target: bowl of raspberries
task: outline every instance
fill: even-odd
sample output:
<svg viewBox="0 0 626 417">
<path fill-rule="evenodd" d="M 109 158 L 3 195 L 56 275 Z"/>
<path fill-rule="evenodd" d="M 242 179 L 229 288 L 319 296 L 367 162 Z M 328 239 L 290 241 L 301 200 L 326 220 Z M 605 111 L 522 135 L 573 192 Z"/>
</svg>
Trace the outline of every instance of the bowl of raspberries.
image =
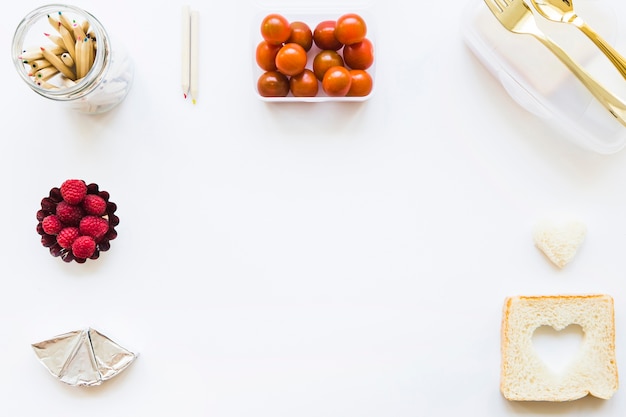
<svg viewBox="0 0 626 417">
<path fill-rule="evenodd" d="M 94 183 L 88 184 L 84 181 L 79 179 L 68 179 L 62 183 L 60 187 L 55 187 L 50 190 L 49 195 L 41 200 L 41 209 L 37 211 L 36 217 L 38 221 L 36 230 L 41 237 L 41 242 L 44 247 L 48 248 L 52 256 L 59 257 L 66 262 L 85 263 L 87 259 L 97 260 L 101 252 L 109 250 L 111 241 L 117 237 L 116 227 L 119 223 L 119 218 L 114 214 L 117 209 L 116 204 L 110 201 L 108 192 L 99 190 L 99 186 Z"/>
</svg>

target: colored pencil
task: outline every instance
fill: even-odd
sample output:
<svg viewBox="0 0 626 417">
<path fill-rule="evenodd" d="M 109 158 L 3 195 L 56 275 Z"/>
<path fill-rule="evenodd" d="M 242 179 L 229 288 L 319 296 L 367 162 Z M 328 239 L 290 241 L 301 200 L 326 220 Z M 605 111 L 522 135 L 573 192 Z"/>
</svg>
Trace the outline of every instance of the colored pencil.
<svg viewBox="0 0 626 417">
<path fill-rule="evenodd" d="M 69 31 L 72 31 L 72 23 L 67 19 L 65 15 L 64 16 L 60 10 L 58 13 L 60 23 Z"/>
<path fill-rule="evenodd" d="M 53 65 L 47 60 L 42 58 L 37 60 L 32 61 L 29 63 L 32 69 L 34 70 L 38 70 Z"/>
<path fill-rule="evenodd" d="M 76 76 L 72 70 L 57 56 L 53 54 L 43 47 L 41 47 L 41 50 L 45 59 L 48 61 L 56 68 L 67 77 L 75 80 Z"/>
<path fill-rule="evenodd" d="M 65 45 L 67 52 L 69 52 L 72 57 L 76 60 L 75 53 L 75 40 L 71 32 L 64 27 L 63 25 L 59 25 L 59 33 L 60 33 Z"/>
<path fill-rule="evenodd" d="M 182 42 L 181 47 L 181 63 L 182 87 L 184 98 L 187 98 L 190 86 L 190 47 L 191 49 L 190 40 L 191 35 L 190 28 L 190 8 L 188 5 L 184 5 L 182 9 L 182 19 L 181 24 L 182 28 L 181 37 Z"/>
<path fill-rule="evenodd" d="M 62 54 L 61 53 L 60 58 L 63 62 L 63 63 L 69 67 L 73 67 L 74 65 L 75 64 L 73 59 L 69 53 L 66 52 Z"/>
<path fill-rule="evenodd" d="M 50 45 L 24 50 L 18 57 L 26 67 L 26 71 L 36 84 L 44 88 L 65 88 L 75 85 L 78 79 L 85 77 L 89 72 L 94 63 L 97 46 L 95 35 L 90 29 L 90 25 L 88 19 L 82 22 L 74 20 L 71 22 L 61 11 L 57 14 L 47 16 L 49 24 L 57 31 L 59 36 L 48 33 L 43 34 L 51 41 Z M 53 81 L 47 82 L 53 77 Z"/>
<path fill-rule="evenodd" d="M 49 66 L 49 67 L 44 68 L 33 73 L 29 74 L 35 78 L 35 80 L 43 81 L 47 81 L 48 80 L 60 72 L 60 71 L 53 66 Z"/>
<path fill-rule="evenodd" d="M 59 36 L 54 35 L 46 33 L 43 34 L 50 40 L 57 45 L 62 47 L 65 48 L 65 45 L 63 39 Z"/>
<path fill-rule="evenodd" d="M 198 92 L 199 64 L 198 60 L 199 56 L 199 12 L 195 10 L 191 12 L 190 26 L 191 24 L 191 37 L 190 60 L 190 92 L 193 104 L 196 104 Z"/>
</svg>

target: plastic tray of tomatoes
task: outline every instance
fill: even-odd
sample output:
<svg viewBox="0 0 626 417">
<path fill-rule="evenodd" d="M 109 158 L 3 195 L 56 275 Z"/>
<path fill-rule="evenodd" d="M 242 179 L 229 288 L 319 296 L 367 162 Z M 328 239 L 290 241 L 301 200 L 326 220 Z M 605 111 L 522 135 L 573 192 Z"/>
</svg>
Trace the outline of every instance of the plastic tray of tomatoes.
<svg viewBox="0 0 626 417">
<path fill-rule="evenodd" d="M 253 84 L 255 94 L 264 101 L 290 102 L 361 101 L 369 100 L 375 89 L 375 41 L 372 19 L 365 9 L 340 11 L 298 10 L 265 10 L 258 13 L 252 30 Z"/>
</svg>

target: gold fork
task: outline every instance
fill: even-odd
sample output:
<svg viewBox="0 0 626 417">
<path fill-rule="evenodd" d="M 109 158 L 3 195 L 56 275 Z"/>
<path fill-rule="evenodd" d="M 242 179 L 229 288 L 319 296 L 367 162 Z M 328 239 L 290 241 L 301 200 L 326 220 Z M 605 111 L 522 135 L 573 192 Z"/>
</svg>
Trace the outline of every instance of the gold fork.
<svg viewBox="0 0 626 417">
<path fill-rule="evenodd" d="M 532 4 L 539 14 L 550 21 L 572 24 L 588 37 L 605 55 L 614 65 L 621 75 L 626 78 L 626 60 L 609 44 L 584 22 L 582 18 L 578 16 L 574 10 L 572 0 L 531 0 Z"/>
<path fill-rule="evenodd" d="M 484 0 L 487 6 L 502 25 L 512 33 L 529 35 L 535 38 L 552 52 L 578 79 L 591 93 L 622 125 L 626 126 L 626 104 L 607 90 L 592 77 L 585 69 L 580 66 L 561 48 L 538 28 L 533 15 L 528 5 L 522 0 Z"/>
</svg>

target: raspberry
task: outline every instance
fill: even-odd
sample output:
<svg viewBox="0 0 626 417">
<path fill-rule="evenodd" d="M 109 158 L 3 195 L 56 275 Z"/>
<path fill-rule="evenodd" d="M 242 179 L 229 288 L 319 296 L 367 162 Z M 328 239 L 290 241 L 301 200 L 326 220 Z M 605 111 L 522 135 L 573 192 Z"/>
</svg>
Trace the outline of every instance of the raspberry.
<svg viewBox="0 0 626 417">
<path fill-rule="evenodd" d="M 42 221 L 42 226 L 45 233 L 51 235 L 55 235 L 59 233 L 62 229 L 63 225 L 60 219 L 55 215 L 47 215 Z"/>
<path fill-rule="evenodd" d="M 84 212 L 81 206 L 73 205 L 63 201 L 58 203 L 56 209 L 56 214 L 61 222 L 69 226 L 77 226 L 84 215 Z"/>
<path fill-rule="evenodd" d="M 43 211 L 50 212 L 54 212 L 56 208 L 57 204 L 57 202 L 55 202 L 51 199 L 46 197 L 41 200 L 41 208 Z"/>
<path fill-rule="evenodd" d="M 101 253 L 110 250 L 110 241 L 117 237 L 116 227 L 119 223 L 119 217 L 115 214 L 117 207 L 115 203 L 108 201 L 110 197 L 108 191 L 100 190 L 97 184 L 77 179 L 69 179 L 59 187 L 54 187 L 50 190 L 49 195 L 41 200 L 41 208 L 37 211 L 36 216 L 38 222 L 36 230 L 40 236 L 41 244 L 48 249 L 52 256 L 59 257 L 65 262 L 85 263 L 89 259 L 93 260 L 98 259 Z"/>
<path fill-rule="evenodd" d="M 96 244 L 93 238 L 89 236 L 80 236 L 73 242 L 72 247 L 72 251 L 75 257 L 85 259 L 91 257 L 94 253 L 96 248 Z"/>
<path fill-rule="evenodd" d="M 84 199 L 82 204 L 84 209 L 87 214 L 98 216 L 101 216 L 105 214 L 107 207 L 107 203 L 103 198 L 98 195 L 94 194 L 87 194 Z"/>
<path fill-rule="evenodd" d="M 109 230 L 109 224 L 107 220 L 101 217 L 95 216 L 85 216 L 80 222 L 79 226 L 79 230 L 82 235 L 90 236 L 97 242 L 101 240 L 105 236 Z"/>
<path fill-rule="evenodd" d="M 60 190 L 63 200 L 70 204 L 78 204 L 85 198 L 87 191 L 87 187 L 86 183 L 82 180 L 74 179 L 67 180 L 61 185 Z"/>
<path fill-rule="evenodd" d="M 78 228 L 74 227 L 66 227 L 61 230 L 57 236 L 57 242 L 62 248 L 67 249 L 71 248 L 74 242 L 80 235 Z"/>
<path fill-rule="evenodd" d="M 41 236 L 41 242 L 43 246 L 49 248 L 56 245 L 57 243 L 56 237 L 51 235 L 46 235 L 48 234 Z"/>
</svg>

